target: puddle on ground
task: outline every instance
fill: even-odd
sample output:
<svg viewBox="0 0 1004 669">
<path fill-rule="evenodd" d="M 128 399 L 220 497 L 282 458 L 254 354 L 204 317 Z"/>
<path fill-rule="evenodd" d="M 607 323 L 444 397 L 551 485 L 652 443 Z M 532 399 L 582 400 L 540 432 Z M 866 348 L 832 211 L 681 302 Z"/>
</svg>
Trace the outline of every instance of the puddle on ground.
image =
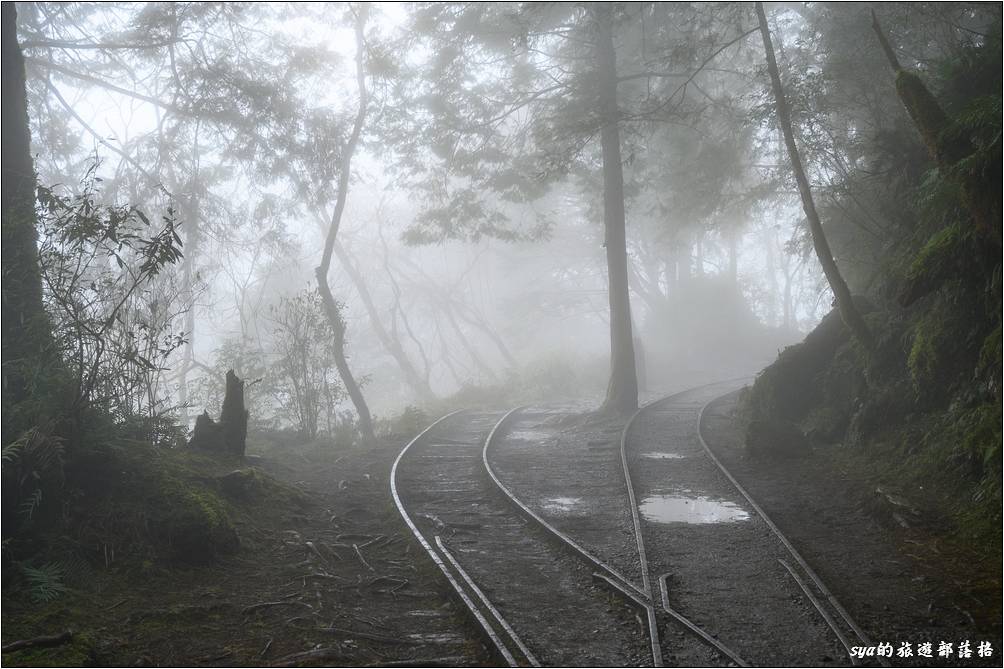
<svg viewBox="0 0 1004 669">
<path fill-rule="evenodd" d="M 577 506 L 581 504 L 583 498 L 577 497 L 554 497 L 545 499 L 542 501 L 542 507 L 544 511 L 554 514 L 566 514 L 575 511 Z"/>
<path fill-rule="evenodd" d="M 647 520 L 660 523 L 671 523 L 708 524 L 744 521 L 749 519 L 749 514 L 736 504 L 703 496 L 688 496 L 677 494 L 661 494 L 644 498 L 639 506 L 640 514 Z"/>
<path fill-rule="evenodd" d="M 505 435 L 507 439 L 524 441 L 534 443 L 540 443 L 549 440 L 553 435 L 550 431 L 528 428 L 523 428 L 510 431 Z"/>
<path fill-rule="evenodd" d="M 648 452 L 640 454 L 642 458 L 655 459 L 682 459 L 688 457 L 681 454 L 664 452 Z"/>
</svg>

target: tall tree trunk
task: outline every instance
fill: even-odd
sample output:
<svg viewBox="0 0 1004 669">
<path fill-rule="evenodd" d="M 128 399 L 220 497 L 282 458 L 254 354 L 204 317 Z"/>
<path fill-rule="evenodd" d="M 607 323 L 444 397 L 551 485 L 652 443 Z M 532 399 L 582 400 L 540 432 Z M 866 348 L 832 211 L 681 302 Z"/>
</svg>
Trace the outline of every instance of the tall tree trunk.
<svg viewBox="0 0 1004 669">
<path fill-rule="evenodd" d="M 468 355 L 474 364 L 486 378 L 493 379 L 497 379 L 496 373 L 485 361 L 480 355 L 476 347 L 471 343 L 458 323 L 454 314 L 452 302 L 447 298 L 439 300 L 443 312 L 457 339 L 463 348 L 467 351 Z"/>
<path fill-rule="evenodd" d="M 391 287 L 394 297 L 394 301 L 391 312 L 390 333 L 393 339 L 397 341 L 401 340 L 398 325 L 400 323 L 408 337 L 417 351 L 422 364 L 421 377 L 425 386 L 430 386 L 431 364 L 422 341 L 415 333 L 411 326 L 409 317 L 401 305 L 401 291 L 400 286 L 390 266 L 389 259 L 389 251 L 381 229 L 380 233 L 383 261 L 383 267 Z"/>
<path fill-rule="evenodd" d="M 189 372 L 195 367 L 196 325 L 195 283 L 196 265 L 201 248 L 202 237 L 201 222 L 201 196 L 203 186 L 200 177 L 201 148 L 199 142 L 200 123 L 196 123 L 194 132 L 192 149 L 193 163 L 192 178 L 188 186 L 190 193 L 187 204 L 188 209 L 185 220 L 186 238 L 183 278 L 183 290 L 189 305 L 185 313 L 184 328 L 186 339 L 184 350 L 184 357 L 179 375 L 180 395 L 183 425 L 187 428 L 189 419 L 187 385 Z"/>
<path fill-rule="evenodd" d="M 341 243 L 336 240 L 334 247 L 334 252 L 353 283 L 363 303 L 373 329 L 384 348 L 397 363 L 403 374 L 405 380 L 412 389 L 419 401 L 425 403 L 435 398 L 427 379 L 420 375 L 398 340 L 390 334 L 385 327 L 364 279 L 358 268 L 353 264 L 352 259 Z"/>
<path fill-rule="evenodd" d="M 765 255 L 766 265 L 766 275 L 768 283 L 767 320 L 770 325 L 774 326 L 778 325 L 777 315 L 779 310 L 777 307 L 780 300 L 779 291 L 779 283 L 777 279 L 777 261 L 775 253 L 776 239 L 776 232 L 773 226 L 766 231 Z"/>
<path fill-rule="evenodd" d="M 809 225 L 815 252 L 834 295 L 843 320 L 857 340 L 868 350 L 873 349 L 873 338 L 853 300 L 850 291 L 837 266 L 824 233 L 795 141 L 791 123 L 790 112 L 783 90 L 766 17 L 761 2 L 755 2 L 755 8 L 758 18 L 774 95 L 778 121 L 781 128 L 807 220 Z"/>
<path fill-rule="evenodd" d="M 2 6 L 2 134 L 2 240 L 0 244 L 2 260 L 2 441 L 6 445 L 38 419 L 39 406 L 27 411 L 14 408 L 28 400 L 40 400 L 32 391 L 35 379 L 43 379 L 56 360 L 50 323 L 43 305 L 41 276 L 38 259 L 35 201 L 36 178 L 31 154 L 29 121 L 27 107 L 24 60 L 17 39 L 15 2 L 4 2 Z"/>
<path fill-rule="evenodd" d="M 627 414 L 637 409 L 638 391 L 632 330 L 627 263 L 624 192 L 619 130 L 616 59 L 613 37 L 613 8 L 611 3 L 600 3 L 595 10 L 598 30 L 596 55 L 599 93 L 603 122 L 601 137 L 604 188 L 603 192 L 605 237 L 610 315 L 610 336 L 611 352 L 610 379 L 603 410 Z"/>
<path fill-rule="evenodd" d="M 351 161 L 365 121 L 368 101 L 363 60 L 364 56 L 364 38 L 363 29 L 365 22 L 366 5 L 359 5 L 355 28 L 356 43 L 356 70 L 359 99 L 357 112 L 349 139 L 344 148 L 341 162 L 336 203 L 330 224 L 321 261 L 315 272 L 324 310 L 334 333 L 333 349 L 336 367 L 359 417 L 359 426 L 364 442 L 375 443 L 375 436 L 370 412 L 360 387 L 350 370 L 345 352 L 346 326 L 339 307 L 332 294 L 327 279 L 338 231 L 346 202 L 350 178 Z"/>
<path fill-rule="evenodd" d="M 783 299 L 783 327 L 785 332 L 792 332 L 797 329 L 797 324 L 794 323 L 794 308 L 792 294 L 793 273 L 789 274 L 786 270 L 785 275 Z"/>
<path fill-rule="evenodd" d="M 665 295 L 669 298 L 674 298 L 676 294 L 678 282 L 678 250 L 675 244 L 668 249 L 667 258 L 664 268 L 665 288 Z"/>
<path fill-rule="evenodd" d="M 457 386 L 462 386 L 466 383 L 468 379 L 463 378 L 458 371 L 451 358 L 450 350 L 439 319 L 434 317 L 433 323 L 436 330 L 438 339 L 440 344 L 441 360 L 442 364 L 447 368 Z"/>
<path fill-rule="evenodd" d="M 678 251 L 677 260 L 677 286 L 684 287 L 689 284 L 693 275 L 693 254 L 692 247 L 689 241 L 682 241 Z"/>
<path fill-rule="evenodd" d="M 484 333 L 494 345 L 505 362 L 509 369 L 516 369 L 518 365 L 516 360 L 502 339 L 499 335 L 486 320 L 483 315 L 478 312 L 470 305 L 459 300 L 454 300 L 457 305 L 456 314 L 464 321 Z"/>
<path fill-rule="evenodd" d="M 738 234 L 737 230 L 729 230 L 727 234 L 728 254 L 728 276 L 732 287 L 738 291 L 738 250 L 737 248 L 738 242 L 737 238 Z"/>
<path fill-rule="evenodd" d="M 896 76 L 895 82 L 897 94 L 922 138 L 930 156 L 941 169 L 951 174 L 950 167 L 973 152 L 975 147 L 964 137 L 955 137 L 950 141 L 943 141 L 942 134 L 951 124 L 951 120 L 921 79 L 914 73 L 902 68 L 880 24 L 876 12 L 872 10 L 872 25 L 888 61 Z M 996 245 L 1001 244 L 1000 225 L 1000 198 L 990 197 L 981 187 L 960 176 L 954 176 L 960 187 L 963 201 L 982 235 Z M 910 288 L 900 299 L 905 306 L 919 298 L 924 291 L 919 286 Z"/>
</svg>

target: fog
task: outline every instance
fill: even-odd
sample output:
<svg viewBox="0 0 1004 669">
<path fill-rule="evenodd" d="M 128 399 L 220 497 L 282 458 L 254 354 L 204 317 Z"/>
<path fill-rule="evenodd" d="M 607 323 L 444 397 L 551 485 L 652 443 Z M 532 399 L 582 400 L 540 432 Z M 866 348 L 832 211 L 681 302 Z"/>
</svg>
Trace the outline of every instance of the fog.
<svg viewBox="0 0 1004 669">
<path fill-rule="evenodd" d="M 274 426 L 298 427 L 288 405 L 289 383 L 275 383 L 283 350 L 276 315 L 291 298 L 317 293 L 315 273 L 337 196 L 339 164 L 360 97 L 355 79 L 353 23 L 364 23 L 364 77 L 371 95 L 352 171 L 329 280 L 346 325 L 346 354 L 376 414 L 385 415 L 473 386 L 521 388 L 520 392 L 602 399 L 609 373 L 610 341 L 600 160 L 596 127 L 565 131 L 546 115 L 561 112 L 574 129 L 576 108 L 555 111 L 561 100 L 520 101 L 531 81 L 507 83 L 505 77 L 522 67 L 549 78 L 580 58 L 560 35 L 576 21 L 576 9 L 530 17 L 541 24 L 528 51 L 498 32 L 508 19 L 503 8 L 456 11 L 472 26 L 468 52 L 442 62 L 462 28 L 443 32 L 424 24 L 443 9 L 379 5 L 358 10 L 303 5 L 211 8 L 128 5 L 67 7 L 41 4 L 20 13 L 28 64 L 30 115 L 40 182 L 78 192 L 84 170 L 96 165 L 98 201 L 139 207 L 152 217 L 174 207 L 185 259 L 161 273 L 146 292 L 170 291 L 172 319 L 157 323 L 160 333 L 181 333 L 186 343 L 158 359 L 157 398 L 142 410 L 191 418 L 204 409 L 217 410 L 224 370 L 260 383 L 252 418 Z M 709 375 L 752 371 L 817 323 L 831 301 L 805 237 L 804 221 L 793 194 L 765 188 L 778 178 L 771 129 L 738 118 L 755 110 L 760 73 L 741 40 L 727 45 L 731 7 L 630 10 L 621 18 L 621 70 L 674 64 L 684 75 L 636 77 L 619 90 L 626 117 L 622 133 L 631 312 L 635 340 L 644 352 L 646 385 L 658 389 L 710 357 L 723 367 Z M 454 136 L 452 167 L 441 160 L 451 124 L 466 122 L 438 108 L 492 90 L 510 97 L 496 104 L 505 121 Z M 680 33 L 674 46 L 639 43 L 648 11 L 653 21 L 677 12 L 687 30 L 710 20 L 713 50 Z M 493 111 L 487 96 L 472 107 L 469 125 Z M 353 408 L 344 392 L 336 391 L 336 412 Z M 556 132 L 554 148 L 533 133 Z M 797 14 L 789 15 L 790 31 L 798 31 Z M 566 132 L 580 132 L 572 149 Z"/>
<path fill-rule="evenodd" d="M 832 666 L 878 656 L 992 665 L 1001 644 L 1001 5 L 984 3 L 2 3 L 3 53 L 3 663 L 12 665 L 235 666 Z"/>
</svg>

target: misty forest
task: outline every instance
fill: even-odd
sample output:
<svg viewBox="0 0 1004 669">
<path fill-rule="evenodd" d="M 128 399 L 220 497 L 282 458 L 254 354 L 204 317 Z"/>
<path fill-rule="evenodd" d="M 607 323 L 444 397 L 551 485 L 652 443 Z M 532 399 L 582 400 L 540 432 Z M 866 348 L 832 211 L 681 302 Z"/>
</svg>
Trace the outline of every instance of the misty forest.
<svg viewBox="0 0 1004 669">
<path fill-rule="evenodd" d="M 2 2 L 2 664 L 13 666 L 1000 666 L 1002 649 L 1001 4 L 780 2 L 76 3 Z"/>
</svg>

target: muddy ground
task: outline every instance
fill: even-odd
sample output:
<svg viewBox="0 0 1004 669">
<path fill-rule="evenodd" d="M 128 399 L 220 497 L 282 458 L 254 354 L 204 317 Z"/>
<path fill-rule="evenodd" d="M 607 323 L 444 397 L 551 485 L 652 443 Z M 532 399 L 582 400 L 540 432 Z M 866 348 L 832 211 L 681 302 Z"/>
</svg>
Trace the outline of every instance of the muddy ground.
<svg viewBox="0 0 1004 669">
<path fill-rule="evenodd" d="M 385 666 L 498 665 L 469 620 L 456 606 L 442 578 L 411 539 L 390 498 L 388 478 L 392 462 L 407 438 L 387 438 L 371 449 L 280 445 L 257 439 L 249 448 L 253 464 L 303 494 L 277 499 L 273 507 L 233 519 L 242 542 L 238 552 L 209 567 L 180 568 L 154 564 L 90 566 L 65 595 L 45 605 L 4 597 L 2 642 L 73 630 L 74 643 L 2 655 L 7 666 L 284 666 L 317 665 Z M 877 642 L 912 643 L 971 640 L 973 658 L 897 660 L 894 664 L 1000 666 L 1000 566 L 981 563 L 979 556 L 949 541 L 935 522 L 902 527 L 875 498 L 874 484 L 848 467 L 838 454 L 818 453 L 810 459 L 779 466 L 758 464 L 743 457 L 732 415 L 734 396 L 715 403 L 706 415 L 705 425 L 711 446 L 804 554 Z M 978 658 L 974 650 L 983 639 L 993 643 L 994 658 Z"/>
</svg>

